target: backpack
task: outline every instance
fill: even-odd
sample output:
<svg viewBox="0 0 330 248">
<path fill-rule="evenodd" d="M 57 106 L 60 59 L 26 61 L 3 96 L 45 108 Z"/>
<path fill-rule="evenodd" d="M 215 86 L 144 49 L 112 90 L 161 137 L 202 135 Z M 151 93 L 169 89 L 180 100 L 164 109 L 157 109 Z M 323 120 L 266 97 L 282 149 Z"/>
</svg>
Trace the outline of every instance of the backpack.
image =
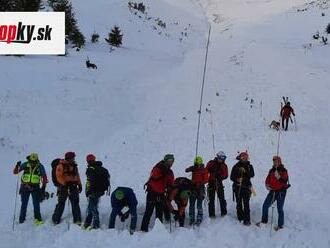
<svg viewBox="0 0 330 248">
<path fill-rule="evenodd" d="M 55 159 L 51 162 L 52 172 L 51 171 L 52 177 L 52 181 L 55 187 L 58 187 L 60 185 L 57 180 L 56 173 L 56 169 L 59 164 L 59 163 L 61 159 L 60 158 L 56 158 L 58 159 Z"/>
<path fill-rule="evenodd" d="M 173 187 L 174 188 L 178 189 L 180 192 L 186 190 L 191 190 L 192 188 L 192 181 L 189 179 L 185 177 L 179 177 L 177 178 L 176 178 L 174 182 Z"/>
<path fill-rule="evenodd" d="M 95 186 L 95 190 L 98 192 L 103 193 L 108 190 L 108 188 L 110 185 L 110 176 L 109 171 L 105 168 L 101 166 L 96 166 L 94 172 L 94 178 L 95 182 L 97 182 Z"/>
</svg>

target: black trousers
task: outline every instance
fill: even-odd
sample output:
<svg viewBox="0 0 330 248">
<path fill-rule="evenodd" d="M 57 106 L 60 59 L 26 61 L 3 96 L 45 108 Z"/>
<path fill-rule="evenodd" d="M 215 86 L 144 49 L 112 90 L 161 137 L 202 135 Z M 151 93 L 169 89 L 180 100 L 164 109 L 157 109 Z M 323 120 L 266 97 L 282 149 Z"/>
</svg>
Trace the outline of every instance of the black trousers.
<svg viewBox="0 0 330 248">
<path fill-rule="evenodd" d="M 217 183 L 209 183 L 207 190 L 208 190 L 208 201 L 209 199 L 208 208 L 209 216 L 211 217 L 215 217 L 215 196 L 216 192 L 220 203 L 221 216 L 222 215 L 226 215 L 227 213 L 227 203 L 225 199 L 224 188 L 222 182 L 217 185 L 215 184 Z"/>
<path fill-rule="evenodd" d="M 286 132 L 288 129 L 289 118 L 282 118 L 282 127 Z"/>
<path fill-rule="evenodd" d="M 71 205 L 72 209 L 73 221 L 74 223 L 78 223 L 81 222 L 81 212 L 79 204 L 79 192 L 77 186 L 78 185 L 72 185 L 68 186 L 62 186 L 58 187 L 57 196 L 58 194 L 58 202 L 55 208 L 52 218 L 54 224 L 59 224 L 64 211 L 67 198 L 69 198 Z"/>
<path fill-rule="evenodd" d="M 177 220 L 179 223 L 179 227 L 184 227 L 185 219 L 185 213 L 182 214 L 184 215 L 179 215 Z"/>
<path fill-rule="evenodd" d="M 234 188 L 237 206 L 236 204 L 237 216 L 237 217 L 239 221 L 250 222 L 250 208 L 249 203 L 251 195 L 251 192 L 249 187 L 242 187 L 237 186 Z"/>
<path fill-rule="evenodd" d="M 153 213 L 155 207 L 156 211 L 156 218 L 158 218 L 162 223 L 163 221 L 163 217 L 165 206 L 165 195 L 160 193 L 152 192 L 151 191 L 147 193 L 146 202 L 146 209 L 143 218 L 141 226 L 141 230 L 147 232 L 148 230 L 150 219 Z"/>
</svg>

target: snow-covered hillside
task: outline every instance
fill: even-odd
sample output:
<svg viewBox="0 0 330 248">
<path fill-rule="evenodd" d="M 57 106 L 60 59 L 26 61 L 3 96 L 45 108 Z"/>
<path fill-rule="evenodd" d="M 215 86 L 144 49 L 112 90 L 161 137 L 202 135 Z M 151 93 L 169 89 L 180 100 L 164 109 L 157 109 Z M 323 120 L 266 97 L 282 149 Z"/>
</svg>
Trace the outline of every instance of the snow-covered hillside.
<svg viewBox="0 0 330 248">
<path fill-rule="evenodd" d="M 330 247 L 330 227 L 328 183 L 330 176 L 328 161 L 330 142 L 327 136 L 330 121 L 329 98 L 330 48 L 312 37 L 317 31 L 326 36 L 324 29 L 330 21 L 330 3 L 321 1 L 283 0 L 252 1 L 206 0 L 144 0 L 150 20 L 131 13 L 124 0 L 72 0 L 80 28 L 87 38 L 96 30 L 101 36 L 99 44 L 88 42 L 82 51 L 69 50 L 68 57 L 50 56 L 0 57 L 0 139 L 2 170 L 0 175 L 3 200 L 0 204 L 0 247 L 92 247 L 211 247 L 216 245 L 226 247 Z M 214 121 L 216 150 L 224 150 L 228 156 L 227 163 L 230 168 L 234 165 L 237 151 L 248 149 L 256 174 L 253 182 L 258 195 L 251 199 L 251 217 L 253 222 L 260 221 L 262 204 L 267 192 L 264 186 L 264 180 L 277 148 L 277 132 L 268 128 L 269 121 L 278 119 L 281 97 L 288 95 L 296 111 L 297 131 L 292 125 L 289 131 L 281 134 L 280 153 L 289 172 L 291 187 L 288 192 L 285 205 L 285 229 L 270 236 L 268 228 L 244 227 L 235 218 L 235 205 L 232 201 L 231 182 L 225 181 L 229 216 L 210 221 L 207 216 L 199 229 L 178 228 L 169 234 L 169 227 L 157 223 L 149 233 L 136 233 L 131 237 L 117 221 L 117 229 L 112 231 L 106 229 L 110 212 L 109 197 L 103 197 L 100 207 L 102 230 L 87 232 L 75 226 L 68 231 L 65 223 L 54 227 L 50 221 L 56 202 L 55 197 L 41 204 L 41 211 L 46 223 L 40 227 L 34 227 L 31 202 L 26 223 L 17 226 L 14 233 L 11 228 L 15 196 L 16 177 L 12 175 L 12 168 L 17 160 L 23 160 L 27 154 L 36 150 L 50 175 L 50 162 L 70 149 L 76 152 L 81 174 L 85 171 L 85 154 L 94 152 L 110 171 L 112 190 L 119 186 L 133 187 L 138 197 L 139 227 L 145 204 L 145 195 L 143 187 L 153 165 L 167 153 L 174 153 L 176 158 L 173 169 L 176 176 L 191 175 L 184 173 L 184 168 L 192 163 L 194 158 L 199 104 L 206 43 L 209 25 L 212 26 L 208 65 L 204 93 L 199 152 L 206 161 L 213 158 L 211 116 L 205 109 L 211 109 Z M 114 25 L 119 25 L 124 34 L 123 47 L 110 53 L 108 44 L 103 39 Z M 87 70 L 84 64 L 87 57 L 98 66 L 98 70 Z M 164 29 L 155 24 L 157 17 L 168 25 Z M 83 210 L 88 204 L 82 193 L 80 202 Z M 54 192 L 55 188 L 49 183 L 48 191 Z"/>
</svg>

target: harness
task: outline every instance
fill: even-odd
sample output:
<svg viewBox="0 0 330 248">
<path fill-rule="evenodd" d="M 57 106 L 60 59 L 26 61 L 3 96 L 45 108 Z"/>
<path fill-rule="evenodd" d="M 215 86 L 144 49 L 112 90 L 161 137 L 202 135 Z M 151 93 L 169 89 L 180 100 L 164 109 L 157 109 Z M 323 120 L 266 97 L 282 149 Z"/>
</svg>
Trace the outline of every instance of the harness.
<svg viewBox="0 0 330 248">
<path fill-rule="evenodd" d="M 33 167 L 32 166 L 29 162 L 24 170 L 23 174 L 21 178 L 21 182 L 25 184 L 40 184 L 41 176 L 40 169 L 40 165 L 38 164 Z"/>
</svg>

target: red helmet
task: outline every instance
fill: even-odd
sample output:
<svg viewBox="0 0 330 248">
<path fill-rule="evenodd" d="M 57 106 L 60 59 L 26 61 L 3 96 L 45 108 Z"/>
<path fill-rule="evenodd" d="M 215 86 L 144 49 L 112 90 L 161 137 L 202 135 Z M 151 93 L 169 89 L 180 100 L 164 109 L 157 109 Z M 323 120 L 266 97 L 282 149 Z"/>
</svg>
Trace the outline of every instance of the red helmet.
<svg viewBox="0 0 330 248">
<path fill-rule="evenodd" d="M 77 156 L 76 155 L 74 152 L 70 151 L 71 152 L 66 152 L 65 155 L 65 160 L 68 160 L 73 159 Z"/>
<path fill-rule="evenodd" d="M 240 152 L 238 156 L 236 158 L 237 160 L 241 160 L 242 156 L 248 157 L 246 158 L 249 159 L 249 156 L 247 151 L 243 151 L 241 152 Z"/>
<path fill-rule="evenodd" d="M 95 161 L 96 159 L 96 157 L 92 154 L 88 154 L 86 157 L 86 161 L 89 162 Z"/>
</svg>

